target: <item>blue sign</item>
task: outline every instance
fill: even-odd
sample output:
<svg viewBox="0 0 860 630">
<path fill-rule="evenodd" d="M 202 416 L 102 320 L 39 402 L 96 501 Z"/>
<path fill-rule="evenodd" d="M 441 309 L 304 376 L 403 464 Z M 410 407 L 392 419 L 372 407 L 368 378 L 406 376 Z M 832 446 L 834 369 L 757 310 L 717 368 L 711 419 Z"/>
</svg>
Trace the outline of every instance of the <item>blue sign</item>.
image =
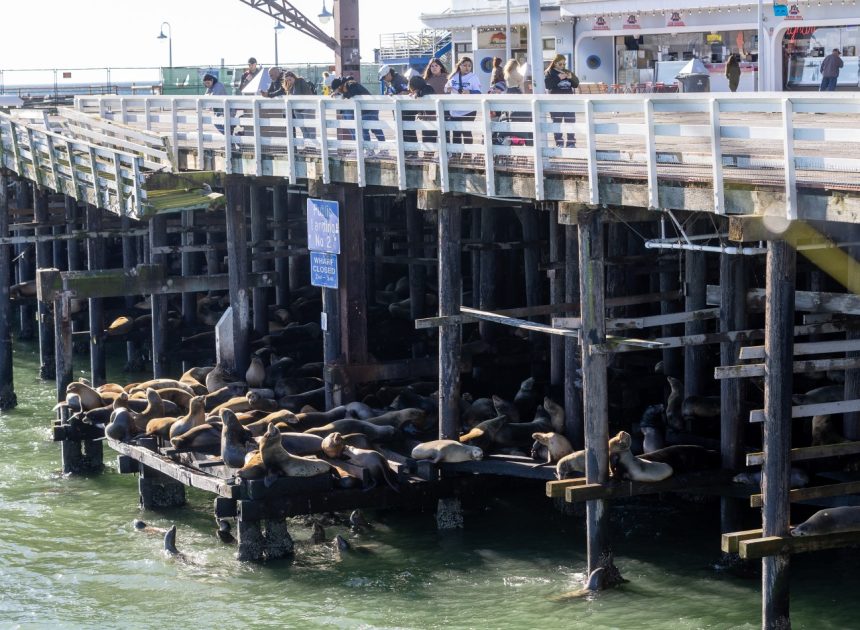
<svg viewBox="0 0 860 630">
<path fill-rule="evenodd" d="M 325 288 L 338 289 L 338 262 L 336 254 L 323 253 L 311 251 L 310 253 L 311 285 Z"/>
<path fill-rule="evenodd" d="M 779 17 L 788 17 L 788 4 L 780 4 L 774 3 L 773 8 L 774 12 L 774 16 Z"/>
<path fill-rule="evenodd" d="M 340 254 L 339 211 L 338 202 L 307 198 L 307 215 L 308 249 L 312 251 Z"/>
</svg>

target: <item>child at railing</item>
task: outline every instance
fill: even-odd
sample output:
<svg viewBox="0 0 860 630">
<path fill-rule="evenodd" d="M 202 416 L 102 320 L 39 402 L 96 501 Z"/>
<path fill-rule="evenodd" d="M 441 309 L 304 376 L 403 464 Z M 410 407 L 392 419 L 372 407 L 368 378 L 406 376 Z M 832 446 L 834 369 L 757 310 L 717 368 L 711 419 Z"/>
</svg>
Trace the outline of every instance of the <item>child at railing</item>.
<svg viewBox="0 0 860 630">
<path fill-rule="evenodd" d="M 481 80 L 472 72 L 473 65 L 470 57 L 462 57 L 459 61 L 454 72 L 449 77 L 444 89 L 448 94 L 482 94 Z M 458 110 L 451 110 L 446 119 L 453 121 L 474 121 L 476 117 L 476 111 Z M 472 144 L 472 135 L 470 131 L 454 130 L 452 134 L 452 142 L 456 144 L 460 143 L 467 144 Z"/>
</svg>

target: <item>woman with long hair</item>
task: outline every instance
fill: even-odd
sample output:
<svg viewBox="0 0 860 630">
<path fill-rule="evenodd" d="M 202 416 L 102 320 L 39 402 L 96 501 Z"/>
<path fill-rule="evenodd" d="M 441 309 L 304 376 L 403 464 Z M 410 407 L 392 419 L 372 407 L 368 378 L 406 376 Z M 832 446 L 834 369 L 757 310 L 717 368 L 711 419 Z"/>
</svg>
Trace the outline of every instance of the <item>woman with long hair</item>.
<svg viewBox="0 0 860 630">
<path fill-rule="evenodd" d="M 473 63 L 471 58 L 464 56 L 459 59 L 455 69 L 449 76 L 444 88 L 445 92 L 451 94 L 479 94 L 483 92 L 480 80 L 477 75 L 473 73 Z M 450 121 L 474 121 L 476 116 L 476 111 L 458 110 L 451 110 L 450 115 Z M 472 138 L 471 131 L 455 130 L 452 134 L 452 143 L 472 144 Z"/>
<path fill-rule="evenodd" d="M 561 54 L 557 54 L 545 69 L 545 86 L 549 94 L 573 94 L 573 89 L 579 86 L 579 80 L 573 72 L 566 69 L 566 57 Z M 576 147 L 575 134 L 570 133 L 564 134 L 556 132 L 554 135 L 556 147 Z M 553 123 L 560 123 L 575 122 L 575 114 L 563 112 L 550 113 Z"/>
<path fill-rule="evenodd" d="M 436 94 L 443 94 L 446 82 L 448 73 L 443 63 L 438 58 L 434 57 L 428 63 L 422 75 L 426 83 L 431 86 Z"/>
</svg>

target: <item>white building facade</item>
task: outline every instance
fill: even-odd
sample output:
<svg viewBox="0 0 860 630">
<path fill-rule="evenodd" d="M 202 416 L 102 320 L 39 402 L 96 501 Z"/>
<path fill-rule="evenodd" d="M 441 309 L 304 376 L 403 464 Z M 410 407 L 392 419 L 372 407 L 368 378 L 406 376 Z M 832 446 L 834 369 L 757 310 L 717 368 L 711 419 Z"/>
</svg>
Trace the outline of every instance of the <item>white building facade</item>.
<svg viewBox="0 0 860 630">
<path fill-rule="evenodd" d="M 812 90 L 820 85 L 820 63 L 834 48 L 839 50 L 845 63 L 838 80 L 838 90 L 860 90 L 860 9 L 854 0 L 826 0 L 775 5 L 772 1 L 764 3 L 763 42 L 759 44 L 757 4 L 707 0 L 588 0 L 584 1 L 542 0 L 541 5 L 541 36 L 545 62 L 557 53 L 567 55 L 581 81 L 620 86 L 672 84 L 679 70 L 692 58 L 702 59 L 711 76 L 711 91 L 728 91 L 728 85 L 724 75 L 725 63 L 731 53 L 740 53 L 742 74 L 739 91 L 758 90 L 760 65 L 762 69 L 761 90 Z M 506 0 L 452 0 L 451 9 L 442 14 L 421 16 L 427 26 L 452 30 L 455 58 L 468 53 L 475 58 L 476 67 L 486 66 L 494 56 L 504 57 Z M 528 0 L 511 0 L 511 49 L 515 56 L 525 61 L 528 32 Z"/>
</svg>

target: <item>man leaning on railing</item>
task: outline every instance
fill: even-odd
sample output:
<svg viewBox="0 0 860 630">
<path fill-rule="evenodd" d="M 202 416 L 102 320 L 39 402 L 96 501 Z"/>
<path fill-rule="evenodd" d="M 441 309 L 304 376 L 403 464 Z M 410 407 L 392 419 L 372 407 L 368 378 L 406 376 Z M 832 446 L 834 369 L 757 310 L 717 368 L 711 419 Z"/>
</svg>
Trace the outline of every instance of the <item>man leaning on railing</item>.
<svg viewBox="0 0 860 630">
<path fill-rule="evenodd" d="M 334 79 L 331 84 L 332 96 L 346 99 L 350 99 L 359 96 L 369 96 L 370 94 L 367 89 L 351 77 L 340 77 Z M 370 132 L 372 132 L 376 140 L 381 142 L 385 140 L 384 132 L 380 129 L 375 129 L 369 130 L 363 127 L 362 134 L 365 141 L 370 141 Z M 378 110 L 362 110 L 362 121 L 379 121 L 379 114 Z M 348 120 L 354 120 L 354 113 L 349 110 L 342 110 L 343 119 Z M 354 130 L 346 130 L 346 140 L 355 140 Z"/>
</svg>

